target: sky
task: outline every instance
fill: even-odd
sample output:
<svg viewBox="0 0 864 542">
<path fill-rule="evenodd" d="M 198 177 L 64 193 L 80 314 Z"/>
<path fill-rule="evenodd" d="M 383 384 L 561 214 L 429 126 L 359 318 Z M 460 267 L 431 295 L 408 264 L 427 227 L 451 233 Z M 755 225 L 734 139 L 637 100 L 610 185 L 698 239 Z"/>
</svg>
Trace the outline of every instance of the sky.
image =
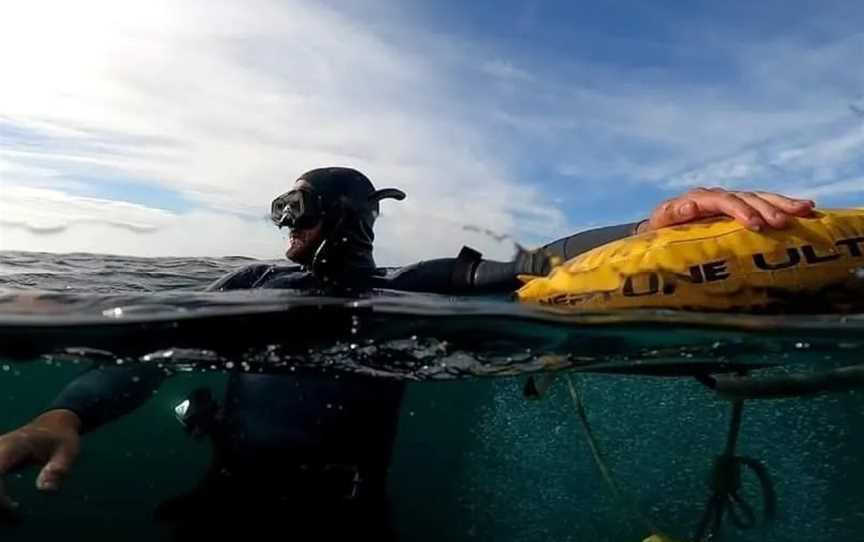
<svg viewBox="0 0 864 542">
<path fill-rule="evenodd" d="M 493 258 L 509 258 L 516 242 L 530 247 L 588 228 L 642 219 L 661 201 L 699 185 L 766 190 L 815 199 L 822 208 L 864 205 L 864 3 L 784 1 L 572 1 L 244 0 L 0 1 L 0 250 L 109 253 L 148 256 L 245 256 L 279 260 L 284 250 L 284 235 L 268 222 L 269 203 L 307 169 L 329 165 L 352 166 L 366 173 L 379 188 L 398 187 L 409 193 L 405 202 L 385 201 L 377 226 L 376 259 L 382 265 L 399 265 L 426 258 L 454 256 L 465 243 Z"/>
</svg>

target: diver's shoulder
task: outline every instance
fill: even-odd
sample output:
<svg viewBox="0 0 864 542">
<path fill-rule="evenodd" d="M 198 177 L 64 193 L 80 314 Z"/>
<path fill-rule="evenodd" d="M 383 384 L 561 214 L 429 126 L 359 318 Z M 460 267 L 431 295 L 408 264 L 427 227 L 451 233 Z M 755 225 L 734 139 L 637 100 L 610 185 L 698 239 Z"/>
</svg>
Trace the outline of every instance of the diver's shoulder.
<svg viewBox="0 0 864 542">
<path fill-rule="evenodd" d="M 273 279 L 278 278 L 284 279 L 290 276 L 306 274 L 301 267 L 296 265 L 286 265 L 273 262 L 256 262 L 231 271 L 207 287 L 207 291 L 219 291 L 237 289 L 245 289 L 261 287 Z"/>
</svg>

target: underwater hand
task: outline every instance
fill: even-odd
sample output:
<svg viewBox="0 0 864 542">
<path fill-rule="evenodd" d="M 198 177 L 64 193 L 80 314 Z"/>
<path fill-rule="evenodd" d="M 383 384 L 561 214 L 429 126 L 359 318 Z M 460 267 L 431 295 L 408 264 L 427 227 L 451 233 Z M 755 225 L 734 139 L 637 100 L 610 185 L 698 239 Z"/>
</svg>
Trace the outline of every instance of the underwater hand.
<svg viewBox="0 0 864 542">
<path fill-rule="evenodd" d="M 649 219 L 640 225 L 636 232 L 641 233 L 665 227 L 717 216 L 727 216 L 735 219 L 751 230 L 758 231 L 766 227 L 781 229 L 787 226 L 790 218 L 795 216 L 804 217 L 812 213 L 815 203 L 809 200 L 796 199 L 769 192 L 730 191 L 720 188 L 696 188 L 683 195 L 667 200 L 654 209 Z"/>
<path fill-rule="evenodd" d="M 0 477 L 12 471 L 34 463 L 43 465 L 36 481 L 37 488 L 44 491 L 56 491 L 76 460 L 80 449 L 80 420 L 76 414 L 68 410 L 57 410 L 48 411 L 25 425 L 0 437 Z M 0 481 L 0 510 L 11 511 L 17 508 L 17 504 L 9 498 Z"/>
</svg>

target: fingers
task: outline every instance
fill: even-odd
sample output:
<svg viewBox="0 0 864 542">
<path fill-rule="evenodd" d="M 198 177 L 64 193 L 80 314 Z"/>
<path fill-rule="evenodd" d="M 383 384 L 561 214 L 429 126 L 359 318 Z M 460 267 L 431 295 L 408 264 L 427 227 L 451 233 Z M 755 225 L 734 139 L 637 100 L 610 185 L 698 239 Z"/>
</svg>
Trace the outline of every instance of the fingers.
<svg viewBox="0 0 864 542">
<path fill-rule="evenodd" d="M 699 211 L 698 207 L 694 201 L 683 198 L 675 198 L 662 203 L 651 215 L 648 221 L 648 225 L 650 230 L 658 229 L 664 227 L 688 222 L 699 218 Z"/>
<path fill-rule="evenodd" d="M 18 503 L 14 501 L 7 495 L 2 476 L 17 466 L 22 460 L 22 456 L 20 448 L 13 445 L 13 441 L 7 437 L 6 439 L 0 439 L 0 518 L 13 512 L 18 508 Z"/>
<path fill-rule="evenodd" d="M 757 209 L 750 205 L 736 193 L 716 190 L 698 190 L 684 197 L 692 199 L 696 202 L 702 217 L 725 215 L 733 218 L 750 229 L 758 231 L 766 226 L 766 222 Z"/>
<path fill-rule="evenodd" d="M 39 490 L 48 491 L 55 491 L 59 490 L 60 486 L 70 471 L 79 453 L 78 443 L 64 442 L 55 451 L 49 460 L 42 469 L 39 474 L 36 481 L 36 485 Z"/>
<path fill-rule="evenodd" d="M 26 453 L 28 450 L 21 446 L 18 440 L 8 437 L 0 438 L 0 476 L 4 475 L 15 468 L 26 459 Z"/>
<path fill-rule="evenodd" d="M 756 232 L 767 227 L 780 229 L 788 226 L 793 216 L 804 217 L 812 214 L 815 203 L 809 200 L 791 198 L 770 192 L 756 192 L 730 191 L 720 188 L 697 188 L 682 196 L 668 200 L 656 208 L 647 222 L 650 230 L 716 216 L 728 216 Z"/>
<path fill-rule="evenodd" d="M 778 194 L 766 192 L 756 192 L 755 194 L 778 209 L 788 214 L 798 216 L 809 216 L 815 207 L 815 202 L 810 200 L 791 198 Z"/>
<path fill-rule="evenodd" d="M 759 214 L 764 223 L 774 228 L 781 229 L 787 226 L 789 222 L 789 215 L 783 210 L 757 194 L 753 193 L 742 192 L 736 194 L 739 198 Z"/>
</svg>

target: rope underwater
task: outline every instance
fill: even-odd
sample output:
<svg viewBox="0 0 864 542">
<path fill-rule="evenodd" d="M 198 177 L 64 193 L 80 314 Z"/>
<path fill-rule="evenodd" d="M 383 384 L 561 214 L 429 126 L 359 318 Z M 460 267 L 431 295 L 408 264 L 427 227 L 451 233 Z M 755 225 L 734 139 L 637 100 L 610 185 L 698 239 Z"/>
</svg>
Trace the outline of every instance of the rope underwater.
<svg viewBox="0 0 864 542">
<path fill-rule="evenodd" d="M 776 494 L 766 468 L 762 463 L 753 458 L 735 455 L 743 411 L 743 400 L 733 401 L 732 414 L 724 452 L 715 459 L 711 479 L 712 493 L 696 531 L 694 542 L 705 542 L 719 536 L 724 518 L 728 516 L 731 523 L 740 529 L 750 529 L 757 525 L 756 515 L 753 508 L 740 494 L 742 469 L 746 467 L 755 474 L 760 484 L 763 496 L 763 525 L 771 521 L 776 517 Z M 614 498 L 625 505 L 631 516 L 635 518 L 652 534 L 643 542 L 675 542 L 674 538 L 659 530 L 647 516 L 643 513 L 632 499 L 626 497 L 614 479 L 599 450 L 596 439 L 587 417 L 582 399 L 571 377 L 567 375 L 568 388 L 577 416 L 596 465 Z"/>
<path fill-rule="evenodd" d="M 624 494 L 618 486 L 601 455 L 594 435 L 587 417 L 581 397 L 568 374 L 566 378 L 570 395 L 573 401 L 577 416 L 596 465 L 614 498 L 621 502 L 625 503 L 632 516 L 638 519 L 649 532 L 653 533 L 652 537 L 645 540 L 653 542 L 673 542 L 673 539 L 659 531 L 647 516 L 643 513 L 632 499 L 625 499 Z"/>
<path fill-rule="evenodd" d="M 743 400 L 735 400 L 733 406 L 726 446 L 724 452 L 716 458 L 712 470 L 712 493 L 696 531 L 695 541 L 701 542 L 713 539 L 720 531 L 724 517 L 727 512 L 731 523 L 740 529 L 750 529 L 757 525 L 756 515 L 751 505 L 746 502 L 740 494 L 742 468 L 747 467 L 755 474 L 761 486 L 763 497 L 763 512 L 765 525 L 776 517 L 776 495 L 766 468 L 762 463 L 753 458 L 734 455 L 740 431 L 743 409 Z"/>
</svg>

